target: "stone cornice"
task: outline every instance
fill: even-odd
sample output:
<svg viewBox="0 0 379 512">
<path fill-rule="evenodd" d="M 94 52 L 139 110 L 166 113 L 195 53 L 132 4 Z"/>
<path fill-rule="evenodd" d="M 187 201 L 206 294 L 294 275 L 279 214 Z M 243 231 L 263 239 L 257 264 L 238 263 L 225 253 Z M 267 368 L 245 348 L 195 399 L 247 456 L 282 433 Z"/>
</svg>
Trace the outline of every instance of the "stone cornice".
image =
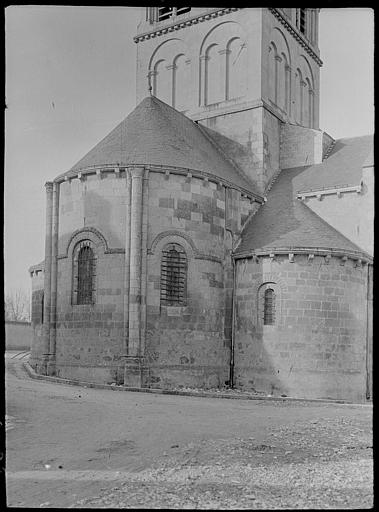
<svg viewBox="0 0 379 512">
<path fill-rule="evenodd" d="M 74 179 L 83 179 L 87 175 L 91 175 L 98 174 L 100 177 L 102 173 L 114 173 L 121 178 L 125 173 L 125 169 L 144 168 L 152 172 L 184 175 L 185 176 L 191 174 L 191 177 L 203 179 L 222 185 L 226 187 L 238 190 L 250 199 L 259 203 L 263 203 L 263 197 L 249 189 L 241 187 L 226 179 L 204 171 L 174 166 L 154 164 L 135 163 L 131 164 L 118 164 L 109 164 L 86 167 L 60 175 L 53 182 L 60 183 Z"/>
<path fill-rule="evenodd" d="M 294 27 L 292 25 L 280 11 L 278 8 L 273 8 L 269 7 L 269 9 L 272 13 L 278 20 L 287 30 L 300 44 L 305 50 L 316 62 L 320 67 L 324 64 L 319 57 L 307 41 L 305 37 L 303 37 L 299 31 Z"/>
<path fill-rule="evenodd" d="M 172 23 L 163 27 L 147 32 L 138 35 L 133 38 L 135 43 L 138 43 L 148 39 L 191 26 L 191 25 L 221 16 L 240 9 L 241 8 L 224 8 L 220 9 L 215 9 L 204 14 L 199 15 L 188 18 L 183 20 L 177 19 Z"/>
<path fill-rule="evenodd" d="M 242 8 L 229 8 L 215 9 L 205 14 L 198 15 L 184 20 L 176 20 L 169 25 L 147 32 L 138 35 L 133 38 L 135 43 L 141 42 L 167 33 L 176 31 L 180 29 L 188 27 L 194 24 L 218 17 L 240 9 Z M 317 63 L 321 67 L 323 63 L 317 54 L 311 47 L 306 38 L 302 36 L 300 32 L 294 27 L 292 25 L 281 12 L 278 8 L 268 8 L 278 20 L 287 30 L 301 45 L 305 50 Z"/>
<path fill-rule="evenodd" d="M 242 251 L 236 254 L 232 254 L 232 258 L 236 260 L 237 259 L 251 258 L 263 256 L 269 256 L 272 260 L 278 255 L 288 255 L 292 262 L 295 255 L 308 255 L 309 260 L 312 260 L 314 256 L 323 256 L 327 258 L 334 257 L 340 258 L 343 262 L 350 259 L 361 264 L 373 264 L 373 257 L 363 251 L 356 251 L 323 247 L 271 247 L 273 248 L 256 249 L 254 250 Z"/>
<path fill-rule="evenodd" d="M 277 106 L 268 104 L 265 100 L 261 99 L 259 100 L 250 100 L 237 103 L 231 100 L 226 100 L 217 104 L 207 106 L 203 106 L 186 114 L 189 118 L 196 122 L 215 117 L 218 117 L 227 114 L 260 108 L 265 108 L 281 122 L 287 122 L 288 115 L 279 109 Z"/>
<path fill-rule="evenodd" d="M 321 201 L 322 196 L 336 194 L 339 198 L 342 193 L 348 192 L 352 192 L 361 193 L 362 188 L 362 184 L 354 186 L 350 185 L 337 185 L 332 187 L 328 187 L 317 189 L 311 189 L 297 192 L 297 198 L 301 200 L 312 197 L 316 197 Z"/>
</svg>

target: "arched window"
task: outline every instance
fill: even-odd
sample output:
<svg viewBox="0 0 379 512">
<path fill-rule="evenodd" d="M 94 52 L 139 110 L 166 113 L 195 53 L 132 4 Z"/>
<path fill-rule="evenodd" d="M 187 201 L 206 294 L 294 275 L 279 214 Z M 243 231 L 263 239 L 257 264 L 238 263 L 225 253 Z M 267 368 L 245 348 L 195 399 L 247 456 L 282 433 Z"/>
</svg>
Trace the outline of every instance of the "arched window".
<svg viewBox="0 0 379 512">
<path fill-rule="evenodd" d="M 73 293 L 72 304 L 77 305 L 94 304 L 95 300 L 95 292 L 96 262 L 96 258 L 91 241 L 86 240 L 79 243 L 76 248 L 74 254 L 73 267 Z"/>
<path fill-rule="evenodd" d="M 281 296 L 280 288 L 277 283 L 271 282 L 266 282 L 259 287 L 257 297 L 257 324 L 263 326 L 276 326 L 280 324 L 281 318 L 280 312 Z"/>
<path fill-rule="evenodd" d="M 276 48 L 272 42 L 268 49 L 268 94 L 269 98 L 272 102 L 276 104 L 277 100 L 277 82 L 278 80 L 277 71 Z"/>
<path fill-rule="evenodd" d="M 234 38 L 227 43 L 226 54 L 226 99 L 230 99 L 245 96 L 246 92 L 247 78 L 247 47 L 240 38 Z"/>
<path fill-rule="evenodd" d="M 296 73 L 295 80 L 295 92 L 296 110 L 295 115 L 296 113 L 296 119 L 297 123 L 302 124 L 303 120 L 303 80 L 301 72 L 298 68 Z"/>
<path fill-rule="evenodd" d="M 172 104 L 172 66 L 167 65 L 167 61 L 162 59 L 158 61 L 155 65 L 154 70 L 154 80 L 153 91 L 154 95 L 160 99 L 164 102 L 170 105 Z"/>
<path fill-rule="evenodd" d="M 187 99 L 186 95 L 188 84 L 189 79 L 188 74 L 188 66 L 185 55 L 181 54 L 174 59 L 173 66 L 173 97 L 172 106 L 176 109 L 180 111 L 185 110 L 187 106 Z"/>
<path fill-rule="evenodd" d="M 264 316 L 263 321 L 264 325 L 274 325 L 275 323 L 275 293 L 273 289 L 271 288 L 267 288 L 264 293 Z"/>
<path fill-rule="evenodd" d="M 212 44 L 207 50 L 205 57 L 205 105 L 208 105 L 219 102 L 225 99 L 222 93 L 222 81 L 224 78 L 221 74 L 221 62 L 222 56 L 219 52 L 219 46 L 216 44 Z"/>
<path fill-rule="evenodd" d="M 179 244 L 171 243 L 164 248 L 162 252 L 161 267 L 161 276 L 160 297 L 161 305 L 170 306 L 181 306 L 185 305 L 186 301 L 187 275 L 187 259 L 185 251 Z"/>
<path fill-rule="evenodd" d="M 78 257 L 78 304 L 92 304 L 93 279 L 93 265 L 94 257 L 93 252 L 91 248 L 87 246 L 80 249 Z"/>
</svg>

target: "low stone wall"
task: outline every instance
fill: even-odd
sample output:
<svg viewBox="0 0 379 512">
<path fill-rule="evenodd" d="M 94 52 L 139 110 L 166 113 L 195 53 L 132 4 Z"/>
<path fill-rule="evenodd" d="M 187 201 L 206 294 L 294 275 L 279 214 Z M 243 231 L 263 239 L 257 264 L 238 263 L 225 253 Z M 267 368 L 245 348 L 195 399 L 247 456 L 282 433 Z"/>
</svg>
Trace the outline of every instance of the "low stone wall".
<svg viewBox="0 0 379 512">
<path fill-rule="evenodd" d="M 5 321 L 5 344 L 6 350 L 30 350 L 33 335 L 33 331 L 30 322 L 12 321 Z"/>
</svg>

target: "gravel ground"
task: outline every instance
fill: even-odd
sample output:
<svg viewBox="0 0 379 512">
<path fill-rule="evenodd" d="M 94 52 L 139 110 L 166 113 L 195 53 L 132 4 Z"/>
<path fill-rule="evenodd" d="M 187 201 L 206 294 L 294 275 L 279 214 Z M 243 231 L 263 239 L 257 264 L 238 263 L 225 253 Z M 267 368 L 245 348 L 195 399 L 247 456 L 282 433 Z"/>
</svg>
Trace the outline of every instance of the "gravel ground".
<svg viewBox="0 0 379 512">
<path fill-rule="evenodd" d="M 372 431 L 366 420 L 336 419 L 321 419 L 310 422 L 298 422 L 292 427 L 273 427 L 269 429 L 266 441 L 257 443 L 253 437 L 228 439 L 206 440 L 181 446 L 175 445 L 154 461 L 149 469 L 132 473 L 120 484 L 110 490 L 100 491 L 98 496 L 80 500 L 70 508 L 105 508 L 238 509 L 359 508 L 372 508 L 373 500 Z M 278 407 L 290 407 L 290 404 L 278 403 Z"/>
</svg>

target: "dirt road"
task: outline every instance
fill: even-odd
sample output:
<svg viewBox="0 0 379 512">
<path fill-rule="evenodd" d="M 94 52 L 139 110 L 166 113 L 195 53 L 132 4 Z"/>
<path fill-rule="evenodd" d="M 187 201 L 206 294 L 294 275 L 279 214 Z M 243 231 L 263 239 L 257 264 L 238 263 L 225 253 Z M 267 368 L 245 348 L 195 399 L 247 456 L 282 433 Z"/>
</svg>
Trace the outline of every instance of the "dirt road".
<svg viewBox="0 0 379 512">
<path fill-rule="evenodd" d="M 358 508 L 372 505 L 372 470 L 371 407 L 305 402 L 289 402 L 249 401 L 147 394 L 83 388 L 34 380 L 28 377 L 20 359 L 7 357 L 6 362 L 7 452 L 7 504 L 12 507 L 89 507 L 252 508 L 294 508 L 308 506 Z"/>
</svg>

